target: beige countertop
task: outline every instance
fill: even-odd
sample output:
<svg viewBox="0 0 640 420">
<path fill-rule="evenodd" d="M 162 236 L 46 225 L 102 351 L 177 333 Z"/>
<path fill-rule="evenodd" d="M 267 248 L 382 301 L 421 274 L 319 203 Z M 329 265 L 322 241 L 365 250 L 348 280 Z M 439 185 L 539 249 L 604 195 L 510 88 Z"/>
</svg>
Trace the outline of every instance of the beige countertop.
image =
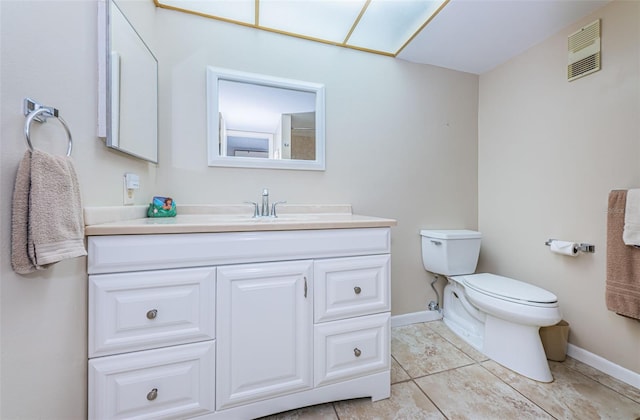
<svg viewBox="0 0 640 420">
<path fill-rule="evenodd" d="M 166 218 L 146 218 L 146 206 L 94 207 L 87 207 L 84 210 L 86 236 L 103 235 L 194 233 L 265 231 L 356 228 L 396 226 L 397 222 L 393 219 L 366 216 L 353 214 L 351 205 L 292 205 L 280 204 L 278 208 L 278 217 L 253 217 L 252 205 L 178 205 L 176 217 Z"/>
</svg>

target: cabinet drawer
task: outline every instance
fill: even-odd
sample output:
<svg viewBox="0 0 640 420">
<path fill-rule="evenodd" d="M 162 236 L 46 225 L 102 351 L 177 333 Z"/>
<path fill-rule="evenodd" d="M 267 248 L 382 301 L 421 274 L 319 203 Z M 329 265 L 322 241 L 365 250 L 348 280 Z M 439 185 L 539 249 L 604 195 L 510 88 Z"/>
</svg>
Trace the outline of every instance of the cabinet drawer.
<svg viewBox="0 0 640 420">
<path fill-rule="evenodd" d="M 315 385 L 319 386 L 357 377 L 366 374 L 378 372 L 390 369 L 390 343 L 389 339 L 390 319 L 389 313 L 375 315 L 319 324 L 314 327 L 314 342 L 315 352 L 314 371 Z"/>
<path fill-rule="evenodd" d="M 89 276 L 89 357 L 106 355 L 153 348 L 163 346 L 215 339 L 215 268 L 210 268 L 186 269 L 95 275 Z"/>
<path fill-rule="evenodd" d="M 178 419 L 212 412 L 215 408 L 215 341 L 204 342 L 93 359 L 89 362 L 89 419 Z"/>
<path fill-rule="evenodd" d="M 314 277 L 315 281 L 314 296 L 314 322 L 319 322 L 375 313 L 390 311 L 390 258 L 389 254 L 370 256 L 317 260 L 314 265 Z"/>
</svg>

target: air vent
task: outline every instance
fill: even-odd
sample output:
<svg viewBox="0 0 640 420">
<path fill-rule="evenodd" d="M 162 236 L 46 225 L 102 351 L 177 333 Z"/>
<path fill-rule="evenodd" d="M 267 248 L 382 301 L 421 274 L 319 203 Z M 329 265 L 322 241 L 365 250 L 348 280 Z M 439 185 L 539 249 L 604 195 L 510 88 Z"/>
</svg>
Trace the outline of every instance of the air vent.
<svg viewBox="0 0 640 420">
<path fill-rule="evenodd" d="M 601 62 L 601 56 L 600 51 L 601 47 L 600 38 L 600 21 L 599 19 L 582 28 L 568 37 L 568 82 L 578 78 L 600 70 Z"/>
</svg>

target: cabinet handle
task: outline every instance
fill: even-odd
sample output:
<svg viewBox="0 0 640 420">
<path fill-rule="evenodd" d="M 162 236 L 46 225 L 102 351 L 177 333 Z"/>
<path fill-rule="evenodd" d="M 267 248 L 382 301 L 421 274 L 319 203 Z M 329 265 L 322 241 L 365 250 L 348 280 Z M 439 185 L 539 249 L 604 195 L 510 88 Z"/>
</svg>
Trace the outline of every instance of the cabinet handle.
<svg viewBox="0 0 640 420">
<path fill-rule="evenodd" d="M 158 394 L 158 390 L 157 388 L 153 388 L 147 395 L 147 399 L 150 401 L 152 401 L 156 399 Z"/>
<path fill-rule="evenodd" d="M 360 357 L 362 352 L 361 351 L 361 350 L 356 347 L 355 349 L 354 347 L 354 354 L 356 357 Z"/>
<path fill-rule="evenodd" d="M 157 309 L 153 309 L 151 310 L 150 310 L 146 313 L 146 317 L 150 320 L 155 319 L 157 316 Z"/>
<path fill-rule="evenodd" d="M 361 293 L 361 288 L 357 286 L 353 288 L 355 289 L 354 290 L 355 294 L 357 294 L 357 295 Z"/>
<path fill-rule="evenodd" d="M 304 297 L 307 298 L 308 285 L 307 284 L 307 279 L 308 278 L 304 277 Z"/>
</svg>

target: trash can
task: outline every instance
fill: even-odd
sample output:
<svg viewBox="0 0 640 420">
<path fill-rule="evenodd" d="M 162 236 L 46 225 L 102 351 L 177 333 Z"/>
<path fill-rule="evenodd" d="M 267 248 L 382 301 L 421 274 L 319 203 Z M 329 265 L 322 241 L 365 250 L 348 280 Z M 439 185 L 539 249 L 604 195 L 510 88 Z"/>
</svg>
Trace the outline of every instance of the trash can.
<svg viewBox="0 0 640 420">
<path fill-rule="evenodd" d="M 562 320 L 553 326 L 541 327 L 539 331 L 542 343 L 547 359 L 549 360 L 561 362 L 565 360 L 566 356 L 569 332 L 569 325 L 566 321 Z"/>
</svg>

